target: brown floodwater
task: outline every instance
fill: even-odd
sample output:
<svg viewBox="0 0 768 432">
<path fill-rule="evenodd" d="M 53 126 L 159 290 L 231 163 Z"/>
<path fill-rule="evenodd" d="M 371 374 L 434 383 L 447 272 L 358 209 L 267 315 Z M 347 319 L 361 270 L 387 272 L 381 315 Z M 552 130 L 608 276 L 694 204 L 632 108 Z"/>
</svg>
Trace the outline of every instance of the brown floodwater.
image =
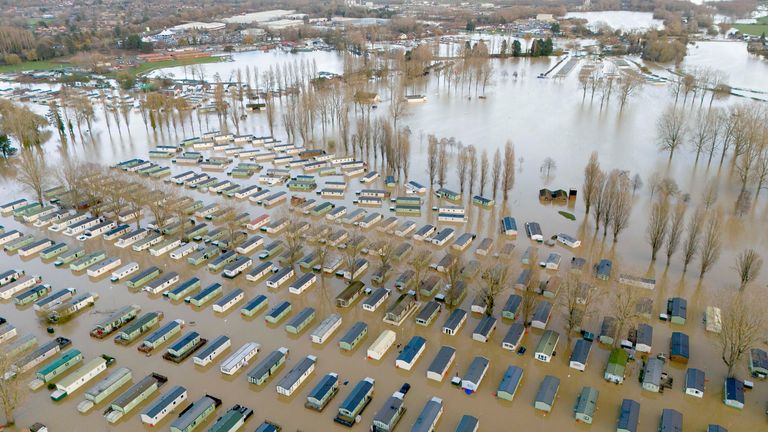
<svg viewBox="0 0 768 432">
<path fill-rule="evenodd" d="M 584 242 L 575 252 L 556 246 L 566 264 L 573 254 L 595 260 L 606 257 L 615 261 L 614 276 L 623 271 L 655 277 L 654 314 L 661 312 L 667 298 L 677 296 L 688 298 L 688 321 L 680 327 L 654 319 L 654 354 L 667 351 L 671 331 L 683 331 L 691 337 L 691 359 L 688 365 L 707 372 L 707 392 L 702 400 L 683 395 L 685 367 L 668 362 L 664 368 L 674 379 L 674 387 L 660 395 L 642 391 L 637 379 L 640 365 L 634 363 L 623 386 L 609 384 L 601 378 L 610 350 L 595 343 L 585 373 L 569 369 L 564 337 L 552 364 L 535 361 L 531 355 L 542 332 L 534 329 L 523 340 L 529 351 L 522 357 L 500 348 L 510 322 L 501 322 L 488 344 L 473 341 L 470 334 L 481 317 L 472 315 L 458 336 L 445 336 L 439 331 L 448 314 L 444 310 L 428 329 L 414 324 L 413 315 L 398 329 L 382 323 L 383 306 L 373 313 L 362 310 L 359 302 L 349 309 L 338 310 L 331 302 L 345 284 L 337 278 L 326 278 L 327 296 L 319 283 L 299 297 L 243 279 L 228 280 L 201 268 L 92 240 L 85 246 L 90 250 L 102 248 L 124 260 L 180 272 L 182 280 L 197 275 L 204 285 L 219 281 L 226 289 L 244 288 L 247 300 L 262 292 L 272 305 L 285 298 L 293 304 L 292 316 L 307 305 L 318 310 L 314 323 L 300 336 L 288 335 L 283 325 L 267 326 L 262 313 L 252 320 L 243 319 L 235 306 L 225 315 L 215 314 L 208 305 L 200 310 L 143 293 L 132 293 L 122 284 L 112 285 L 107 277 L 97 281 L 31 258 L 0 254 L 1 269 L 22 268 L 29 274 L 39 274 L 56 289 L 71 287 L 101 295 L 95 307 L 55 329 L 58 335 L 69 337 L 87 359 L 103 353 L 117 357 L 117 366 L 131 367 L 135 381 L 153 371 L 169 376 L 169 385 L 185 385 L 192 401 L 207 393 L 224 400 L 217 416 L 236 403 L 253 408 L 254 414 L 244 430 L 253 430 L 265 417 L 283 426 L 286 431 L 326 431 L 347 429 L 331 421 L 338 407 L 357 381 L 367 376 L 376 378 L 376 394 L 355 430 L 367 428 L 386 398 L 406 381 L 413 386 L 404 401 L 408 409 L 397 430 L 408 430 L 429 398 L 442 397 L 446 408 L 437 430 L 452 431 L 464 413 L 479 417 L 482 431 L 527 429 L 545 426 L 558 430 L 614 430 L 622 398 L 632 398 L 641 403 L 640 431 L 656 430 L 662 408 L 674 408 L 683 413 L 686 431 L 704 430 L 708 423 L 718 423 L 733 431 L 766 430 L 767 385 L 760 381 L 747 395 L 743 412 L 722 404 L 722 385 L 725 374 L 715 336 L 704 331 L 703 310 L 738 281 L 733 265 L 737 253 L 750 246 L 767 256 L 765 207 L 768 197 L 759 196 L 753 210 L 738 219 L 731 211 L 739 188 L 728 157 L 722 167 L 697 163 L 687 148 L 668 163 L 666 155 L 658 154 L 654 128 L 657 116 L 671 100 L 665 87 L 649 86 L 633 98 L 621 114 L 615 101 L 600 111 L 598 102 L 583 101 L 574 72 L 560 81 L 535 78 L 552 66 L 550 60 L 496 62 L 496 84 L 487 90 L 487 100 L 428 84 L 426 104 L 413 104 L 402 123 L 411 127 L 413 156 L 409 178 L 427 184 L 425 151 L 427 134 L 450 137 L 492 152 L 510 138 L 514 142 L 518 161 L 515 186 L 508 201 L 489 210 L 471 206 L 465 192 L 469 221 L 456 231 L 498 237 L 500 216 L 514 215 L 520 229 L 525 221 L 539 221 L 546 236 L 564 232 L 576 235 Z M 556 212 L 567 208 L 539 203 L 537 195 L 539 187 L 580 188 L 584 164 L 593 150 L 598 150 L 604 169 L 628 169 L 648 180 L 656 170 L 674 178 L 696 207 L 707 179 L 717 178 L 720 194 L 718 202 L 725 214 L 722 257 L 702 282 L 697 279 L 696 265 L 683 277 L 679 255 L 665 268 L 665 258 L 651 266 L 645 232 L 649 200 L 647 187 L 637 193 L 630 225 L 616 243 L 594 234 L 593 222 L 585 220 L 581 198 L 574 207 L 577 221 L 569 221 Z M 232 339 L 232 348 L 206 368 L 199 368 L 188 359 L 179 365 L 160 359 L 160 352 L 146 358 L 132 346 L 118 346 L 109 339 L 97 340 L 87 336 L 93 325 L 108 312 L 133 302 L 142 306 L 142 312 L 163 310 L 165 322 L 179 318 L 210 340 L 224 333 Z M 109 425 L 100 413 L 107 407 L 103 403 L 84 416 L 74 408 L 83 397 L 84 388 L 55 404 L 46 389 L 31 393 L 16 414 L 20 426 L 42 421 L 53 430 L 133 431 L 147 429 L 138 418 L 146 402 L 117 424 Z M 147 133 L 137 113 L 133 115 L 130 134 L 108 134 L 102 121 L 96 124 L 97 144 L 69 144 L 69 156 L 106 165 L 134 157 L 144 157 L 154 145 L 179 142 L 186 135 L 181 131 Z M 459 353 L 448 375 L 463 374 L 474 355 L 483 355 L 490 360 L 490 370 L 476 394 L 467 395 L 447 382 L 437 383 L 426 379 L 426 369 L 441 345 L 455 346 Z M 417 334 L 427 338 L 427 349 L 409 373 L 393 367 L 398 350 L 393 347 L 380 362 L 365 359 L 365 350 L 383 328 L 393 328 L 401 345 Z M 336 372 L 347 384 L 321 414 L 302 407 L 308 391 L 328 372 Z M 276 395 L 275 381 L 308 353 L 319 357 L 314 373 L 291 398 Z M 288 362 L 265 386 L 249 385 L 245 374 L 267 353 L 283 345 L 291 350 Z M 248 340 L 262 344 L 260 354 L 234 377 L 226 378 L 217 370 L 221 361 Z M 19 310 L 11 302 L 0 305 L 0 314 L 24 333 L 46 338 L 45 329 L 30 308 Z M 601 392 L 593 426 L 575 423 L 572 409 L 583 386 L 593 386 Z M 561 385 L 553 411 L 545 417 L 532 408 L 537 388 L 545 375 L 559 376 Z M 513 402 L 500 401 L 493 395 L 508 365 L 522 366 L 526 374 Z M 311 329 L 332 311 L 343 315 L 343 326 L 321 347 L 308 341 Z M 358 319 L 369 323 L 369 335 L 353 353 L 340 352 L 336 341 Z M 596 312 L 583 327 L 598 333 L 613 283 L 600 283 Z M 21 192 L 10 168 L 4 166 L 0 203 L 29 193 Z M 521 269 L 520 255 L 531 242 L 521 235 L 508 265 L 513 279 Z M 263 116 L 251 113 L 240 129 L 243 133 L 266 134 Z M 549 180 L 543 178 L 538 167 L 548 155 L 559 165 Z M 438 200 L 427 196 L 419 222 L 437 223 L 430 209 Z M 75 239 L 25 226 L 27 232 L 75 244 Z M 352 179 L 345 200 L 333 201 L 352 209 L 353 192 L 364 187 Z M 749 294 L 762 301 L 766 291 L 763 277 L 749 288 Z M 470 291 L 462 307 L 467 310 L 482 282 L 477 278 L 468 283 Z M 62 152 L 56 142 L 45 145 L 49 161 L 54 165 Z M 185 189 L 187 195 L 212 203 L 221 197 Z M 563 333 L 563 318 L 555 311 L 548 327 Z M 246 202 L 240 204 L 255 217 L 266 210 Z M 428 246 L 436 262 L 447 249 Z M 165 430 L 177 415 L 170 415 L 156 429 Z M 465 260 L 476 258 L 473 245 L 464 252 Z M 0 224 L 15 228 L 19 225 L 7 217 Z M 747 378 L 745 358 L 737 373 Z M 449 176 L 448 187 L 457 189 L 455 176 Z M 190 167 L 172 166 L 173 175 Z M 498 296 L 502 306 L 511 289 Z M 209 117 L 211 130 L 217 127 L 215 116 Z M 381 238 L 375 228 L 365 235 Z M 256 184 L 255 176 L 239 184 Z M 383 187 L 381 179 L 366 187 Z M 385 207 L 371 210 L 391 215 Z M 491 257 L 480 260 L 485 264 L 495 263 Z M 386 100 L 378 110 L 386 114 Z M 268 212 L 284 212 L 281 206 Z"/>
</svg>

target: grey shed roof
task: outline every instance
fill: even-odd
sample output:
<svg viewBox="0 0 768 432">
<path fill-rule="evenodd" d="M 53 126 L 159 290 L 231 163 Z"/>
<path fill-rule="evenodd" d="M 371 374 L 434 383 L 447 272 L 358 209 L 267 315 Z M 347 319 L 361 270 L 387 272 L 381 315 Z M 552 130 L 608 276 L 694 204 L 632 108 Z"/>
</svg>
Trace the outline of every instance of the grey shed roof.
<svg viewBox="0 0 768 432">
<path fill-rule="evenodd" d="M 621 404 L 618 422 L 617 429 L 623 431 L 636 432 L 639 419 L 640 409 L 640 404 L 634 400 L 624 399 Z"/>
<path fill-rule="evenodd" d="M 575 412 L 587 415 L 592 416 L 596 410 L 599 393 L 596 389 L 589 387 L 584 387 L 581 392 L 577 400 L 577 403 L 574 409 Z"/>
<path fill-rule="evenodd" d="M 685 384 L 686 388 L 692 388 L 698 390 L 702 392 L 705 390 L 705 374 L 702 370 L 694 368 L 688 368 L 686 372 L 686 379 Z"/>
<path fill-rule="evenodd" d="M 481 380 L 489 364 L 489 360 L 487 358 L 480 356 L 476 356 L 472 361 L 465 374 L 462 380 L 464 380 L 477 384 L 479 380 Z"/>
<path fill-rule="evenodd" d="M 659 427 L 659 432 L 682 432 L 683 418 L 682 414 L 676 410 L 670 409 L 663 409 Z"/>
<path fill-rule="evenodd" d="M 586 364 L 591 348 L 592 343 L 584 339 L 578 339 L 575 344 L 572 352 L 570 357 L 570 361 L 575 361 L 582 364 Z"/>
<path fill-rule="evenodd" d="M 506 392 L 510 394 L 514 394 L 523 376 L 523 369 L 517 366 L 512 365 L 507 368 L 501 381 L 498 388 L 498 391 Z"/>
<path fill-rule="evenodd" d="M 542 381 L 537 392 L 535 400 L 537 402 L 542 402 L 548 405 L 552 406 L 560 384 L 560 379 L 551 375 L 546 375 Z"/>
<path fill-rule="evenodd" d="M 462 416 L 462 417 L 455 430 L 455 432 L 475 432 L 479 427 L 479 420 L 475 417 L 466 414 Z"/>
<path fill-rule="evenodd" d="M 429 432 L 433 430 L 432 425 L 442 409 L 442 400 L 436 397 L 434 397 L 428 401 L 417 418 L 410 432 Z"/>
</svg>

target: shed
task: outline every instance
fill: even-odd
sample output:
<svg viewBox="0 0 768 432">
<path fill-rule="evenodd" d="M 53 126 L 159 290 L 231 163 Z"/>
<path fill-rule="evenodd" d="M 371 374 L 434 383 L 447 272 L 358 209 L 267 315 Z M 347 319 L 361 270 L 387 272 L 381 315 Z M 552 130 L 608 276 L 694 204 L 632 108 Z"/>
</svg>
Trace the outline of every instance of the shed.
<svg viewBox="0 0 768 432">
<path fill-rule="evenodd" d="M 518 309 L 522 303 L 522 296 L 515 294 L 510 294 L 503 307 L 501 314 L 502 318 L 512 320 L 516 318 Z"/>
<path fill-rule="evenodd" d="M 768 353 L 764 350 L 758 348 L 754 348 L 750 350 L 749 365 L 749 371 L 752 376 L 764 379 L 768 376 Z"/>
<path fill-rule="evenodd" d="M 642 371 L 641 378 L 642 388 L 645 390 L 657 393 L 661 391 L 661 382 L 664 364 L 663 360 L 656 358 L 650 358 L 645 364 Z"/>
<path fill-rule="evenodd" d="M 599 338 L 600 342 L 609 345 L 613 345 L 616 336 L 617 328 L 617 321 L 615 317 L 607 316 L 603 318 L 600 331 Z"/>
<path fill-rule="evenodd" d="M 440 382 L 441 382 L 450 368 L 455 358 L 456 352 L 455 348 L 448 346 L 442 346 L 427 369 L 427 378 Z"/>
<path fill-rule="evenodd" d="M 624 399 L 621 405 L 617 425 L 616 432 L 637 432 L 637 428 L 639 420 L 640 408 L 640 404 L 634 400 L 628 399 Z"/>
<path fill-rule="evenodd" d="M 694 397 L 703 398 L 704 393 L 705 389 L 705 379 L 706 379 L 704 371 L 694 368 L 688 368 L 686 372 L 685 387 L 685 393 Z"/>
<path fill-rule="evenodd" d="M 466 371 L 461 381 L 461 387 L 469 394 L 474 393 L 478 388 L 487 372 L 490 363 L 487 358 L 480 356 L 475 356 Z"/>
<path fill-rule="evenodd" d="M 652 350 L 653 328 L 652 326 L 644 323 L 638 325 L 636 333 L 635 348 L 636 351 L 646 353 L 650 353 Z"/>
<path fill-rule="evenodd" d="M 525 333 L 525 327 L 522 323 L 516 322 L 512 323 L 504 338 L 502 342 L 502 347 L 508 350 L 513 351 L 517 350 L 520 344 Z"/>
<path fill-rule="evenodd" d="M 551 315 L 552 309 L 552 303 L 543 300 L 538 302 L 534 311 L 531 323 L 531 327 L 541 329 L 545 329 L 547 325 Z"/>
<path fill-rule="evenodd" d="M 620 348 L 614 348 L 610 354 L 607 366 L 604 375 L 604 379 L 610 382 L 617 384 L 623 383 L 625 376 L 625 371 L 629 356 L 625 350 Z"/>
<path fill-rule="evenodd" d="M 659 425 L 659 432 L 682 432 L 683 428 L 683 417 L 681 413 L 673 409 L 663 409 Z"/>
<path fill-rule="evenodd" d="M 552 330 L 547 330 L 542 335 L 539 341 L 534 355 L 537 360 L 549 363 L 555 354 L 556 347 L 559 341 L 559 333 Z"/>
<path fill-rule="evenodd" d="M 507 368 L 497 390 L 496 395 L 498 398 L 512 401 L 523 377 L 524 372 L 522 368 L 512 365 Z"/>
<path fill-rule="evenodd" d="M 670 346 L 670 360 L 677 362 L 687 364 L 689 359 L 689 338 L 687 334 L 679 332 L 673 332 L 671 337 Z"/>
<path fill-rule="evenodd" d="M 540 385 L 536 395 L 534 405 L 535 409 L 547 412 L 551 412 L 556 397 L 559 389 L 560 379 L 551 375 L 546 375 Z"/>
<path fill-rule="evenodd" d="M 724 403 L 728 406 L 739 409 L 743 409 L 745 400 L 744 393 L 744 382 L 733 377 L 730 377 L 725 379 L 724 388 Z"/>
<path fill-rule="evenodd" d="M 591 349 L 592 343 L 584 339 L 578 339 L 575 344 L 570 356 L 569 367 L 580 371 L 584 371 L 586 367 L 587 360 L 589 356 Z"/>
<path fill-rule="evenodd" d="M 599 395 L 599 391 L 591 387 L 584 387 L 577 398 L 574 408 L 574 415 L 577 421 L 583 422 L 588 424 L 592 424 L 594 414 L 597 407 L 597 402 Z"/>
</svg>

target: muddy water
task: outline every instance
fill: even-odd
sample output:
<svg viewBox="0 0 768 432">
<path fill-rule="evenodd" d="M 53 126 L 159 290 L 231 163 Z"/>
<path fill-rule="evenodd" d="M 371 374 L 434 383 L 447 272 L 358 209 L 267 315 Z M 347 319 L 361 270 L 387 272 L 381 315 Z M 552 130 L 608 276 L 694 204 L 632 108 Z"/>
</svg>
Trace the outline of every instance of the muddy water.
<svg viewBox="0 0 768 432">
<path fill-rule="evenodd" d="M 412 105 L 404 122 L 411 128 L 414 154 L 409 177 L 426 184 L 425 140 L 420 144 L 419 133 L 447 136 L 493 151 L 512 138 L 519 158 L 515 187 L 508 202 L 489 211 L 468 205 L 469 222 L 456 230 L 497 237 L 499 216 L 506 213 L 515 216 L 521 229 L 524 221 L 539 221 L 546 235 L 567 231 L 585 241 L 576 254 L 593 259 L 611 257 L 621 271 L 652 275 L 658 279 L 653 312 L 659 313 L 668 297 L 679 296 L 689 299 L 689 316 L 685 326 L 674 326 L 654 320 L 654 353 L 667 352 L 671 331 L 684 331 L 692 337 L 690 366 L 705 370 L 709 381 L 704 401 L 682 396 L 685 368 L 669 363 L 664 367 L 675 379 L 673 389 L 659 395 L 642 391 L 637 381 L 639 365 L 635 364 L 626 382 L 618 387 L 601 380 L 609 349 L 594 345 L 586 373 L 568 369 L 564 338 L 551 365 L 535 361 L 531 356 L 542 331 L 532 330 L 523 341 L 529 352 L 520 357 L 499 347 L 510 323 L 501 323 L 487 345 L 471 340 L 471 333 L 480 317 L 472 316 L 459 335 L 451 337 L 439 333 L 447 314 L 444 310 L 428 329 L 413 324 L 413 316 L 396 332 L 402 345 L 415 334 L 427 337 L 427 349 L 411 372 L 394 369 L 395 347 L 379 362 L 365 360 L 365 350 L 386 325 L 381 322 L 384 306 L 374 313 L 363 311 L 359 304 L 341 311 L 344 323 L 330 341 L 320 348 L 308 340 L 312 326 L 299 337 L 289 336 L 282 325 L 268 327 L 260 314 L 253 320 L 243 320 L 236 307 L 223 317 L 213 313 L 209 306 L 200 310 L 127 290 L 123 284 L 111 285 L 108 279 L 95 280 L 30 259 L 2 254 L 3 268 L 22 267 L 30 274 L 40 274 L 56 289 L 70 286 L 102 295 L 96 307 L 57 329 L 57 333 L 71 338 L 88 359 L 103 352 L 117 357 L 117 364 L 132 368 L 136 380 L 150 372 L 158 372 L 189 389 L 192 401 L 206 392 L 224 399 L 219 415 L 236 402 L 254 408 L 255 414 L 245 430 L 251 430 L 266 417 L 293 431 L 345 430 L 331 421 L 339 404 L 358 380 L 370 375 L 377 380 L 376 395 L 356 429 L 367 428 L 383 401 L 405 381 L 413 385 L 406 399 L 408 410 L 398 429 L 407 431 L 430 396 L 442 397 L 447 408 L 437 430 L 452 430 L 463 413 L 480 417 L 483 430 L 509 430 L 511 421 L 523 429 L 543 425 L 562 430 L 613 430 L 622 398 L 633 398 L 641 403 L 641 431 L 654 431 L 662 408 L 674 408 L 684 413 L 686 430 L 703 430 L 708 423 L 717 423 L 737 431 L 764 430 L 768 390 L 762 381 L 746 397 L 746 408 L 741 412 L 725 407 L 720 400 L 725 369 L 719 359 L 715 337 L 705 333 L 701 319 L 705 307 L 737 280 L 732 267 L 735 255 L 744 247 L 754 247 L 766 256 L 765 195 L 758 200 L 754 210 L 740 220 L 729 214 L 738 186 L 727 158 L 723 167 L 696 165 L 690 152 L 681 152 L 670 165 L 656 150 L 653 125 L 669 96 L 663 87 L 646 87 L 621 114 L 614 103 L 603 111 L 587 96 L 584 103 L 573 72 L 565 80 L 539 80 L 534 77 L 551 67 L 548 61 L 498 63 L 496 85 L 488 90 L 488 99 L 471 98 L 431 82 L 427 88 L 428 103 Z M 670 174 L 697 204 L 707 178 L 716 177 L 721 190 L 719 201 L 727 215 L 722 259 L 700 284 L 692 270 L 683 278 L 678 256 L 667 269 L 663 259 L 651 266 L 645 232 L 649 198 L 647 188 L 638 193 L 630 226 L 616 244 L 595 234 L 590 222 L 585 222 L 580 198 L 574 208 L 575 223 L 558 216 L 559 207 L 539 204 L 536 193 L 544 184 L 554 188 L 580 187 L 583 167 L 591 150 L 599 150 L 603 166 L 639 172 L 647 180 L 655 169 Z M 166 320 L 181 318 L 210 340 L 223 333 L 231 337 L 233 348 L 206 369 L 197 368 L 190 359 L 177 366 L 161 359 L 158 353 L 147 359 L 133 347 L 116 346 L 111 340 L 92 340 L 87 332 L 108 312 L 130 303 L 141 304 L 143 311 L 162 310 Z M 232 281 L 177 262 L 102 244 L 94 239 L 87 249 L 106 248 L 110 253 L 145 266 L 161 263 L 164 269 L 178 271 L 185 278 L 197 275 L 204 283 L 220 282 L 228 289 L 242 287 L 249 298 L 264 292 L 272 305 L 285 298 L 292 302 L 294 314 L 307 305 L 318 310 L 314 325 L 336 309 L 330 302 L 345 284 L 334 278 L 326 278 L 327 295 L 319 284 L 299 297 L 239 278 Z M 141 430 L 138 414 L 146 403 L 117 425 L 108 425 L 101 415 L 103 404 L 84 417 L 74 409 L 83 396 L 82 389 L 60 403 L 51 403 L 46 390 L 31 394 L 17 416 L 21 425 L 41 421 L 58 430 Z M 112 133 L 112 139 L 100 123 L 97 145 L 69 145 L 70 156 L 109 164 L 132 157 L 144 157 L 153 145 L 180 141 L 184 133 L 146 133 L 138 115 L 132 119 L 132 135 Z M 274 392 L 275 378 L 260 388 L 247 383 L 246 372 L 267 353 L 283 345 L 291 349 L 289 360 L 277 378 L 306 354 L 318 355 L 317 371 L 289 400 Z M 460 351 L 450 373 L 462 375 L 475 354 L 489 357 L 492 365 L 477 394 L 468 396 L 445 381 L 441 385 L 425 379 L 426 368 L 441 345 L 453 345 Z M 336 371 L 348 384 L 321 414 L 303 408 L 304 397 L 322 375 Z M 224 379 L 217 368 L 223 358 L 248 340 L 262 344 L 260 355 L 234 378 Z M 572 407 L 582 386 L 594 386 L 600 391 L 599 409 L 591 427 L 573 422 Z M 541 379 L 548 374 L 561 378 L 561 387 L 553 412 L 545 417 L 533 410 L 533 400 Z M 497 401 L 493 394 L 507 365 L 524 367 L 524 380 L 513 403 Z M 1 314 L 22 331 L 46 336 L 31 309 L 21 310 L 4 303 Z M 369 323 L 369 334 L 354 353 L 342 353 L 337 346 L 337 339 L 358 319 Z M 613 284 L 599 284 L 602 296 L 597 312 L 584 326 L 597 333 Z M 260 115 L 250 114 L 241 131 L 263 135 L 267 130 Z M 5 202 L 20 193 L 7 168 L 0 191 Z M 519 257 L 530 241 L 522 237 L 516 240 L 516 252 L 508 264 L 514 278 L 520 270 Z M 557 160 L 558 167 L 551 179 L 543 178 L 538 167 L 547 155 Z M 468 310 L 475 291 L 483 286 L 473 279 L 463 308 Z M 428 197 L 420 222 L 435 221 L 428 209 L 437 202 Z M 555 311 L 548 327 L 562 332 L 562 319 Z M 762 279 L 750 289 L 757 299 L 766 294 Z M 209 203 L 220 198 L 194 191 L 184 192 Z M 360 188 L 352 180 L 348 197 L 338 203 L 351 208 L 352 192 Z M 60 156 L 56 143 L 46 146 L 51 163 Z M 241 206 L 255 216 L 265 211 L 247 202 Z M 574 254 L 558 246 L 564 263 Z M 17 223 L 5 217 L 0 224 L 14 228 Z M 466 259 L 474 259 L 473 246 L 463 253 Z M 433 248 L 435 261 L 446 251 Z M 46 231 L 47 237 L 74 241 Z M 173 166 L 174 175 L 189 168 Z M 173 415 L 158 427 L 166 430 Z M 454 175 L 447 186 L 457 189 Z M 738 375 L 746 376 L 746 360 Z M 216 117 L 210 117 L 211 128 L 216 128 Z M 255 177 L 238 183 L 255 184 Z M 519 79 L 511 78 L 513 71 L 519 71 Z M 502 305 L 509 292 L 500 294 Z M 379 109 L 386 112 L 386 100 Z"/>
</svg>

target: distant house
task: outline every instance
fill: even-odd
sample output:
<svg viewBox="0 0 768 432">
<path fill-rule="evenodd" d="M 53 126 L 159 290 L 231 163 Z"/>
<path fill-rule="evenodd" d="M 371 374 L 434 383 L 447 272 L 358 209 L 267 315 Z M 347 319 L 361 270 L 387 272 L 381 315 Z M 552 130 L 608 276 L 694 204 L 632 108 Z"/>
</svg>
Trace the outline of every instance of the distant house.
<svg viewBox="0 0 768 432">
<path fill-rule="evenodd" d="M 540 385 L 536 395 L 534 405 L 535 409 L 547 412 L 551 411 L 559 389 L 560 379 L 551 375 L 546 375 Z"/>
<path fill-rule="evenodd" d="M 685 385 L 685 393 L 694 397 L 703 398 L 705 387 L 705 374 L 702 370 L 694 368 L 688 368 L 686 372 Z"/>
<path fill-rule="evenodd" d="M 739 409 L 743 409 L 745 400 L 744 395 L 744 385 L 742 380 L 731 377 L 725 379 L 724 388 L 724 403 L 728 406 Z"/>
<path fill-rule="evenodd" d="M 537 360 L 549 363 L 554 355 L 559 339 L 559 333 L 552 330 L 546 330 L 542 335 L 538 343 L 534 356 Z"/>
<path fill-rule="evenodd" d="M 623 383 L 625 376 L 626 365 L 627 365 L 629 356 L 626 351 L 620 348 L 614 348 L 609 357 L 608 363 L 604 375 L 605 380 L 618 384 Z"/>
<path fill-rule="evenodd" d="M 768 376 L 768 353 L 764 350 L 757 348 L 750 349 L 749 368 L 750 372 L 752 376 L 764 379 Z"/>
<path fill-rule="evenodd" d="M 596 410 L 599 391 L 591 387 L 584 387 L 577 398 L 574 410 L 574 415 L 577 421 L 583 422 L 587 424 L 592 424 L 594 414 Z"/>
<path fill-rule="evenodd" d="M 628 399 L 623 399 L 620 409 L 619 418 L 617 424 L 616 432 L 637 432 L 637 428 L 639 420 L 640 408 L 640 404 L 634 400 Z"/>
<path fill-rule="evenodd" d="M 687 303 L 686 299 L 675 297 L 668 300 L 667 305 L 667 312 L 669 316 L 670 322 L 674 324 L 684 325 L 687 317 Z"/>
<path fill-rule="evenodd" d="M 682 432 L 683 428 L 683 417 L 681 413 L 675 410 L 671 409 L 663 409 L 659 424 L 659 432 Z"/>
<path fill-rule="evenodd" d="M 647 324 L 643 323 L 639 324 L 636 332 L 635 345 L 635 350 L 639 352 L 648 353 L 652 352 L 653 327 Z"/>
<path fill-rule="evenodd" d="M 610 279 L 612 271 L 612 261 L 607 259 L 601 259 L 595 267 L 595 275 L 598 279 L 606 281 Z"/>
<path fill-rule="evenodd" d="M 601 325 L 601 329 L 599 335 L 599 341 L 607 345 L 613 345 L 616 336 L 617 328 L 617 321 L 615 317 L 607 316 L 604 317 Z"/>
<path fill-rule="evenodd" d="M 656 358 L 650 358 L 645 364 L 642 373 L 642 388 L 645 390 L 657 393 L 661 391 L 661 381 L 664 363 L 663 360 Z"/>
<path fill-rule="evenodd" d="M 584 339 L 578 339 L 575 344 L 570 356 L 569 363 L 569 367 L 580 371 L 584 371 L 586 367 L 587 360 L 589 356 L 591 349 L 592 343 Z"/>
<path fill-rule="evenodd" d="M 670 360 L 677 362 L 687 364 L 689 359 L 689 339 L 688 335 L 680 332 L 673 332 L 670 342 Z"/>
<path fill-rule="evenodd" d="M 523 377 L 523 369 L 517 366 L 509 366 L 505 372 L 497 390 L 496 396 L 501 399 L 512 401 Z"/>
</svg>

